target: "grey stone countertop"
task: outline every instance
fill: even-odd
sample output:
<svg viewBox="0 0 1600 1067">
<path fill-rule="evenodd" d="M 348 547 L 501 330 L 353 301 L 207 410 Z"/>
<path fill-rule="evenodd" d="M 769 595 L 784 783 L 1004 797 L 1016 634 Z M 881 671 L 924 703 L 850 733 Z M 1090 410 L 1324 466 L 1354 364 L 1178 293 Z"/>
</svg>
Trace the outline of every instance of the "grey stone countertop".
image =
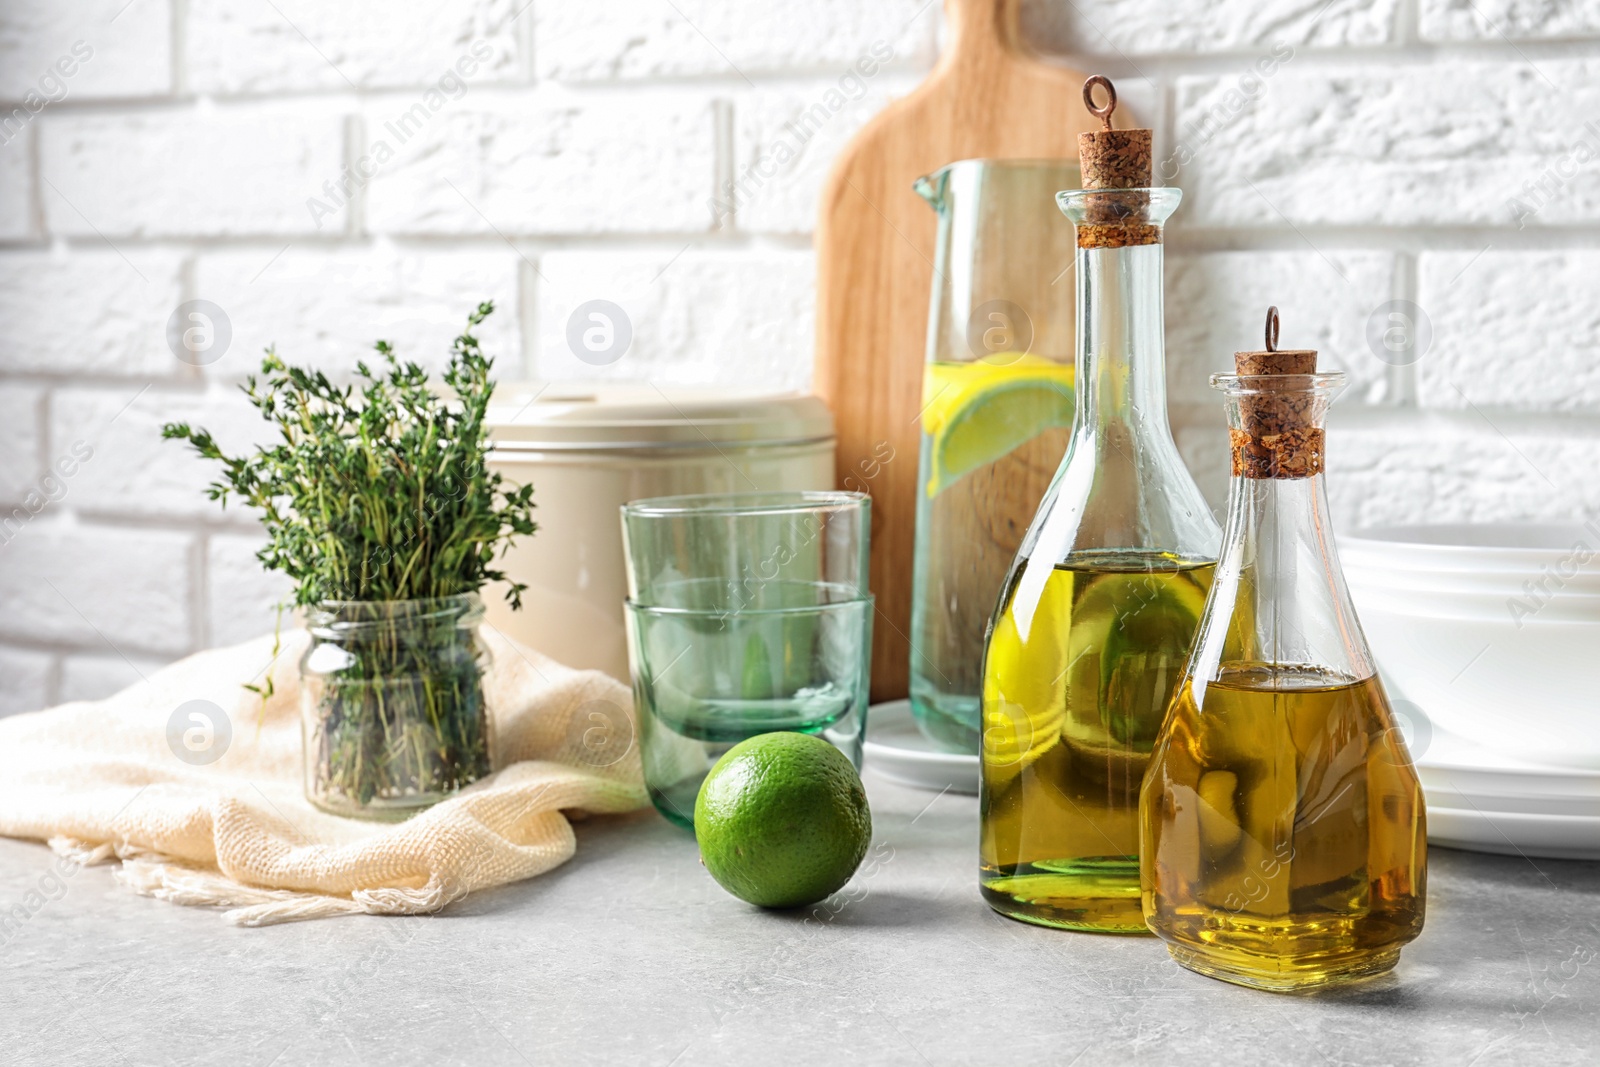
<svg viewBox="0 0 1600 1067">
<path fill-rule="evenodd" d="M 1600 863 L 1487 856 L 1436 848 L 1431 852 L 1427 927 L 1391 975 L 1338 992 L 1294 997 L 1245 990 L 1179 970 L 1156 939 L 1071 934 L 1024 925 L 994 915 L 976 895 L 976 799 L 907 790 L 867 774 L 876 841 L 855 881 L 812 917 L 758 911 L 724 893 L 699 866 L 692 839 L 651 812 L 580 823 L 576 859 L 546 876 L 466 899 L 436 917 L 345 918 L 254 929 L 231 928 L 214 912 L 138 897 L 115 884 L 108 868 L 80 868 L 22 927 L 0 932 L 0 1064 L 26 1064 L 398 1065 L 501 1064 L 1097 1064 L 1586 1065 L 1600 1064 Z M 43 845 L 0 839 L 0 910 L 8 910 L 40 884 L 53 858 Z"/>
</svg>

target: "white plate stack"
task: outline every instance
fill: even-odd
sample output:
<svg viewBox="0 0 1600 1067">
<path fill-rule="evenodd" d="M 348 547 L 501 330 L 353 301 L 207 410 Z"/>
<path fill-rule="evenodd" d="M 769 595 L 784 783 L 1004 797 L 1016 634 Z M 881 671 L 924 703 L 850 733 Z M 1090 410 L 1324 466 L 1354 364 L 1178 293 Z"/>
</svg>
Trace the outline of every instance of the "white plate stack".
<svg viewBox="0 0 1600 1067">
<path fill-rule="evenodd" d="M 869 709 L 864 750 L 866 765 L 882 776 L 901 785 L 941 792 L 945 791 L 973 795 L 979 792 L 980 769 L 977 754 L 947 753 L 925 737 L 917 726 L 908 699 L 876 704 Z"/>
<path fill-rule="evenodd" d="M 1600 772 L 1553 767 L 1517 760 L 1449 734 L 1435 727 L 1430 742 L 1416 736 L 1410 744 L 1424 751 L 1414 756 L 1427 800 L 1428 837 L 1432 843 L 1466 849 L 1514 855 L 1600 860 Z"/>
<path fill-rule="evenodd" d="M 1600 524 L 1458 524 L 1368 529 L 1340 539 L 1341 563 L 1359 616 L 1418 767 L 1428 804 L 1430 840 L 1443 845 L 1525 856 L 1600 859 Z"/>
</svg>

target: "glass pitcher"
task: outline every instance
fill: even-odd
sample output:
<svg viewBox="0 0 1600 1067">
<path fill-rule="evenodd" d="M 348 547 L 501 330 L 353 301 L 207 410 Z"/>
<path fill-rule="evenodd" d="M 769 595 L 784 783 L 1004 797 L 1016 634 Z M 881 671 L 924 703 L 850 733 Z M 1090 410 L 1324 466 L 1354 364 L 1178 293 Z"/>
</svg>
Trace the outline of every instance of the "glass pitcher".
<svg viewBox="0 0 1600 1067">
<path fill-rule="evenodd" d="M 1056 192 L 1081 185 L 1079 166 L 1066 160 L 962 160 L 918 180 L 914 188 L 939 214 L 921 413 L 921 442 L 914 550 L 909 691 L 912 709 L 923 734 L 946 750 L 978 753 L 981 728 L 982 660 L 986 626 L 1025 531 L 1067 445 L 1074 414 L 1074 229 L 1053 207 Z"/>
</svg>

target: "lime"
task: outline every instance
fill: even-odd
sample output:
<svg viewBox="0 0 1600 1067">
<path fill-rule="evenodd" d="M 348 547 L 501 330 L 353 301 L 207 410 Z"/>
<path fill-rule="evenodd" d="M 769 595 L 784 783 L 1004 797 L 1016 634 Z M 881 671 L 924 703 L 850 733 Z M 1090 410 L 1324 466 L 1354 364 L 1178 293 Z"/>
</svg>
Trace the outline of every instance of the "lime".
<svg viewBox="0 0 1600 1067">
<path fill-rule="evenodd" d="M 971 471 L 998 460 L 1049 428 L 1070 427 L 1074 417 L 1073 366 L 1026 354 L 1004 353 L 968 363 L 934 362 L 927 365 L 924 382 L 924 408 L 921 416 L 922 430 L 932 439 L 931 460 L 925 493 L 931 498 Z"/>
<path fill-rule="evenodd" d="M 871 819 L 864 788 L 848 757 L 822 739 L 797 732 L 774 732 L 747 738 L 726 752 L 703 781 L 695 806 L 694 824 L 704 866 L 724 889 L 751 904 L 772 908 L 800 907 L 822 900 L 845 885 L 866 854 L 871 835 Z"/>
</svg>

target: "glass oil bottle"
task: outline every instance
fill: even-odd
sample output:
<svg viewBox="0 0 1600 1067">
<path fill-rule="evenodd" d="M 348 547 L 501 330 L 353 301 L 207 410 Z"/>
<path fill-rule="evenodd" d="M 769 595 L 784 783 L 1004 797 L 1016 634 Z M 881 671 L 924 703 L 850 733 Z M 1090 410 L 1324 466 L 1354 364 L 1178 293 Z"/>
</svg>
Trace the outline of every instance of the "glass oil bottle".
<svg viewBox="0 0 1600 1067">
<path fill-rule="evenodd" d="M 1085 101 L 1106 127 L 1079 139 L 1085 189 L 1059 193 L 1057 202 L 1076 225 L 1075 420 L 1066 453 L 1013 562 L 988 632 L 983 663 L 981 766 L 980 891 L 1001 914 L 1047 926 L 1098 932 L 1146 933 L 1139 897 L 1137 804 L 1140 785 L 1161 721 L 1198 626 L 1221 533 L 1173 444 L 1166 414 L 1162 300 L 1162 224 L 1180 200 L 1178 189 L 1150 188 L 1150 132 L 1110 129 L 1115 93 L 1102 77 L 1085 85 Z M 1096 85 L 1112 94 L 1103 110 L 1090 99 Z"/>
<path fill-rule="evenodd" d="M 1277 314 L 1269 310 L 1267 351 L 1236 354 L 1236 374 L 1211 379 L 1227 398 L 1233 467 L 1223 547 L 1196 642 L 1158 741 L 1141 793 L 1142 892 L 1147 921 L 1182 966 L 1220 979 L 1267 990 L 1286 991 L 1338 984 L 1389 970 L 1423 925 L 1426 839 L 1423 795 L 1347 593 L 1335 551 L 1323 481 L 1325 410 L 1344 381 L 1340 373 L 1315 373 L 1315 351 L 1276 351 Z"/>
</svg>

